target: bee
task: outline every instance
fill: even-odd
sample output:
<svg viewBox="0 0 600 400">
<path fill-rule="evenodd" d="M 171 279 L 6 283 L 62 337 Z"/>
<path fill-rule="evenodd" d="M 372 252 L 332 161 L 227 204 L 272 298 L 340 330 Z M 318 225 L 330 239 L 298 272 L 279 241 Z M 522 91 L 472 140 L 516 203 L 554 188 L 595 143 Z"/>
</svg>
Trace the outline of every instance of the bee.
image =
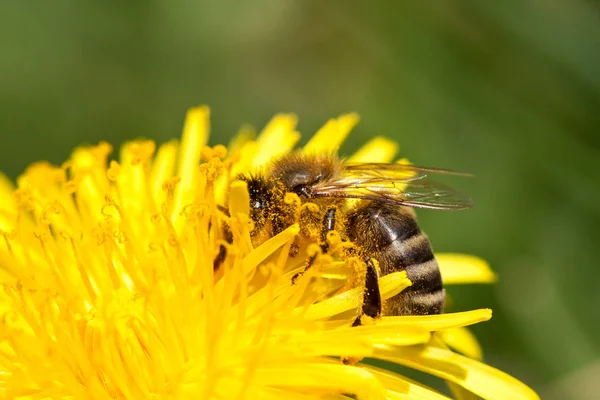
<svg viewBox="0 0 600 400">
<path fill-rule="evenodd" d="M 251 236 L 257 243 L 277 234 L 296 221 L 285 198 L 286 193 L 295 193 L 303 203 L 310 202 L 319 206 L 316 219 L 320 227 L 316 230 L 301 226 L 300 234 L 318 242 L 325 254 L 328 250 L 327 234 L 332 231 L 338 232 L 341 238 L 353 243 L 356 253 L 366 266 L 362 312 L 353 325 L 360 325 L 362 314 L 377 319 L 382 313 L 382 303 L 378 286 L 379 273 L 373 260 L 377 260 L 382 276 L 397 271 L 405 271 L 412 285 L 397 295 L 387 300 L 383 312 L 386 316 L 439 314 L 443 311 L 445 296 L 440 272 L 429 241 L 419 228 L 413 208 L 448 210 L 464 209 L 473 205 L 470 199 L 449 187 L 431 180 L 430 174 L 460 174 L 449 171 L 397 163 L 346 163 L 333 155 L 291 153 L 271 162 L 267 168 L 255 175 L 241 178 L 247 181 L 250 198 L 251 216 L 255 224 Z M 309 258 L 302 275 L 310 267 L 315 258 Z"/>
</svg>

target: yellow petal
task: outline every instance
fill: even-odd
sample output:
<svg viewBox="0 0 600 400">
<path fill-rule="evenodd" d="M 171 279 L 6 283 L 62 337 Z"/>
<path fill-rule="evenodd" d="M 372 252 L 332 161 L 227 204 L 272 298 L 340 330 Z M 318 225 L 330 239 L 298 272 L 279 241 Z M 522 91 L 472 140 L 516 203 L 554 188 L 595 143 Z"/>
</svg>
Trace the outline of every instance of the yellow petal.
<svg viewBox="0 0 600 400">
<path fill-rule="evenodd" d="M 167 180 L 173 176 L 175 172 L 176 159 L 178 148 L 178 143 L 174 140 L 160 146 L 157 152 L 156 158 L 152 164 L 149 183 L 155 204 L 159 210 L 163 203 L 165 203 L 167 199 L 167 191 L 163 190 L 163 186 Z"/>
<path fill-rule="evenodd" d="M 254 156 L 253 163 L 253 167 L 258 167 L 266 163 L 272 158 L 288 153 L 293 149 L 300 137 L 299 133 L 295 131 L 297 120 L 297 116 L 290 114 L 279 114 L 274 117 L 267 125 L 260 134 L 257 140 L 258 153 Z"/>
<path fill-rule="evenodd" d="M 200 161 L 201 151 L 207 142 L 209 133 L 209 120 L 210 112 L 207 106 L 200 106 L 189 110 L 187 114 L 184 126 L 177 171 L 180 181 L 175 189 L 173 207 L 171 211 L 171 219 L 178 233 L 182 228 L 185 218 L 177 218 L 186 205 L 193 203 L 194 198 L 197 193 L 201 196 L 204 189 L 205 182 L 198 179 L 198 166 Z"/>
<path fill-rule="evenodd" d="M 243 267 L 244 272 L 247 273 L 257 267 L 262 262 L 277 250 L 297 236 L 299 232 L 299 228 L 298 224 L 294 224 L 286 229 L 282 232 L 266 241 L 263 243 L 244 258 Z"/>
<path fill-rule="evenodd" d="M 379 280 L 379 284 L 380 288 L 381 298 L 385 300 L 394 296 L 398 294 L 412 284 L 406 275 L 406 271 L 402 271 L 400 272 L 396 272 L 386 275 Z"/>
<path fill-rule="evenodd" d="M 430 340 L 431 336 L 430 332 L 423 328 L 416 326 L 410 326 L 406 325 L 399 328 L 398 326 L 387 326 L 376 324 L 354 327 L 348 326 L 332 330 L 326 333 L 326 340 L 331 343 L 342 342 L 346 340 L 354 340 L 358 342 L 363 342 L 375 345 L 386 344 L 390 345 L 405 346 L 426 343 Z"/>
<path fill-rule="evenodd" d="M 228 185 L 230 179 L 235 179 L 241 173 L 246 171 L 251 167 L 254 156 L 258 147 L 254 140 L 256 133 L 252 126 L 244 125 L 232 139 L 227 147 L 229 157 L 228 159 L 230 171 L 229 174 L 223 174 L 217 177 L 215 184 L 215 197 L 218 204 L 223 204 L 227 195 Z"/>
<path fill-rule="evenodd" d="M 471 358 L 478 360 L 482 360 L 482 350 L 480 345 L 476 338 L 471 331 L 463 327 L 455 328 L 445 330 L 440 332 L 443 340 L 446 344 L 455 350 Z"/>
<path fill-rule="evenodd" d="M 492 271 L 487 262 L 480 258 L 475 256 L 456 253 L 436 253 L 436 256 L 444 284 L 469 283 L 493 283 L 497 279 L 496 274 Z"/>
<path fill-rule="evenodd" d="M 386 391 L 386 398 L 389 400 L 453 400 L 450 398 L 445 396 L 428 389 L 417 386 L 412 386 L 416 388 L 407 393 L 401 393 L 390 390 Z"/>
<path fill-rule="evenodd" d="M 489 309 L 481 309 L 466 312 L 448 313 L 434 315 L 412 316 L 387 316 L 377 323 L 382 325 L 389 324 L 403 324 L 420 326 L 428 330 L 433 331 L 444 329 L 454 328 L 474 324 L 480 322 L 489 320 L 493 312 Z"/>
<path fill-rule="evenodd" d="M 154 153 L 155 145 L 153 141 L 137 141 L 127 143 L 122 146 L 120 159 L 121 163 L 121 167 L 118 175 L 115 180 L 118 188 L 117 194 L 119 205 L 121 209 L 120 213 L 127 216 L 126 221 L 128 224 L 128 228 L 137 232 L 147 229 L 145 225 L 147 214 L 159 211 L 152 200 L 151 189 L 149 185 L 149 163 Z M 131 224 L 127 222 L 136 222 Z"/>
<path fill-rule="evenodd" d="M 256 157 L 260 147 L 258 142 L 254 140 L 255 132 L 248 127 L 242 127 L 236 136 L 232 140 L 233 149 L 229 151 L 231 159 L 233 162 L 231 173 L 231 177 L 233 178 L 242 173 L 246 173 L 252 169 L 253 164 L 255 157 Z"/>
<path fill-rule="evenodd" d="M 408 158 L 404 157 L 399 159 L 395 162 L 398 164 L 407 165 L 412 165 L 412 164 Z"/>
<path fill-rule="evenodd" d="M 388 389 L 388 398 L 395 399 L 411 400 L 415 399 L 432 400 L 448 400 L 451 399 L 438 392 L 434 389 L 426 386 L 410 379 L 387 370 L 368 365 L 361 364 L 380 380 L 383 385 Z"/>
<path fill-rule="evenodd" d="M 376 350 L 375 357 L 379 358 L 425 372 L 457 384 L 487 400 L 538 400 L 539 396 L 531 389 L 521 382 L 501 371 L 480 362 L 445 349 L 429 346 L 414 346 L 410 347 L 399 347 Z"/>
<path fill-rule="evenodd" d="M 455 400 L 480 400 L 480 397 L 471 392 L 459 385 L 453 382 L 445 381 L 452 393 Z"/>
<path fill-rule="evenodd" d="M 359 399 L 385 399 L 385 390 L 379 381 L 369 372 L 361 368 L 335 364 L 316 364 L 293 365 L 288 367 L 284 365 L 276 367 L 267 367 L 257 370 L 253 379 L 254 383 L 266 386 L 287 387 L 306 387 L 326 389 L 339 393 L 355 394 Z"/>
<path fill-rule="evenodd" d="M 5 174 L 0 172 L 0 195 L 2 199 L 5 199 L 12 196 L 15 189 L 15 185 L 14 184 Z"/>
<path fill-rule="evenodd" d="M 456 400 L 478 400 L 481 398 L 458 384 L 450 381 L 445 381 L 453 395 Z M 448 350 L 447 343 L 444 342 L 441 336 L 444 331 L 440 331 L 433 336 L 430 345 L 433 346 Z"/>
<path fill-rule="evenodd" d="M 104 219 L 102 213 L 102 209 L 105 203 L 105 196 L 109 191 L 110 183 L 108 177 L 111 171 L 106 165 L 109 149 L 102 156 L 92 147 L 82 147 L 75 149 L 71 158 L 71 170 L 73 174 L 72 182 L 73 182 L 77 205 L 80 210 L 87 218 L 87 222 L 96 223 Z"/>
<path fill-rule="evenodd" d="M 291 400 L 314 400 L 316 396 L 314 392 L 307 394 L 283 389 L 267 387 L 250 387 L 248 393 L 248 395 L 244 398 L 248 399 L 277 400 L 288 399 Z M 328 394 L 327 399 L 336 400 L 348 400 L 347 396 L 332 394 Z M 244 397 L 238 396 L 236 398 L 242 398 Z M 189 397 L 193 399 L 193 396 Z"/>
<path fill-rule="evenodd" d="M 308 142 L 303 149 L 304 152 L 317 153 L 336 153 L 350 132 L 356 125 L 359 121 L 359 116 L 355 113 L 351 113 L 340 116 L 336 119 L 329 120 Z"/>
<path fill-rule="evenodd" d="M 359 149 L 355 154 L 348 158 L 347 162 L 357 163 L 372 162 L 378 162 L 382 163 L 391 162 L 398 151 L 399 147 L 395 142 L 383 137 L 375 137 Z"/>
<path fill-rule="evenodd" d="M 232 139 L 227 147 L 230 155 L 239 152 L 243 147 L 245 145 L 255 139 L 256 135 L 255 129 L 251 126 L 247 125 L 243 125 Z"/>
<path fill-rule="evenodd" d="M 14 199 L 14 185 L 4 174 L 0 173 L 0 199 L 3 199 L 0 202 L 0 232 L 8 232 L 12 230 L 16 222 L 17 214 L 17 208 Z"/>
</svg>

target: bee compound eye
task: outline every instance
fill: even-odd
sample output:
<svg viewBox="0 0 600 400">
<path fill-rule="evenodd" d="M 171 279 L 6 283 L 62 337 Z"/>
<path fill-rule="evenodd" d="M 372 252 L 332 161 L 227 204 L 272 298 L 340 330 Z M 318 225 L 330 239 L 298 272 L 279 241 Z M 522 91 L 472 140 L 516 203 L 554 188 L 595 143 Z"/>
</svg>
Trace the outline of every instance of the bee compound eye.
<svg viewBox="0 0 600 400">
<path fill-rule="evenodd" d="M 256 210 L 264 208 L 264 207 L 263 203 L 259 200 L 254 200 L 251 205 L 251 209 L 252 208 Z"/>
</svg>

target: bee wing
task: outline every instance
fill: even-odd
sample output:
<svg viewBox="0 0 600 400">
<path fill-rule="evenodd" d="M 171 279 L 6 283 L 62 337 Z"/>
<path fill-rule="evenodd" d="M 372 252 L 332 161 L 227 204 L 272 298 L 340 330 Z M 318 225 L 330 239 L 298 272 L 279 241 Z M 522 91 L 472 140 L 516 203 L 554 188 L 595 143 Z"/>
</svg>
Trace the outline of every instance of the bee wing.
<svg viewBox="0 0 600 400">
<path fill-rule="evenodd" d="M 336 197 L 383 201 L 411 207 L 444 210 L 456 210 L 470 208 L 473 204 L 470 198 L 448 186 L 430 179 L 430 176 L 435 174 L 467 176 L 469 175 L 448 170 L 429 168 L 403 164 L 363 163 L 359 164 L 345 164 L 341 176 L 335 180 L 316 185 L 311 189 L 314 197 Z"/>
</svg>

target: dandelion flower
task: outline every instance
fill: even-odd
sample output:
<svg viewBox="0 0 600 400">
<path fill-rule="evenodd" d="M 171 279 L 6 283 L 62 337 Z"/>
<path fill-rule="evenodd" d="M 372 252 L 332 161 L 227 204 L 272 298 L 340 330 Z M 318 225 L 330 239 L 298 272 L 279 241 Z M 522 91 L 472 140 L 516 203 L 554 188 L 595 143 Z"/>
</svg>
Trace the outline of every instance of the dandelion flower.
<svg viewBox="0 0 600 400">
<path fill-rule="evenodd" d="M 290 283 L 297 269 L 288 254 L 300 227 L 296 223 L 258 246 L 252 246 L 247 187 L 235 177 L 292 150 L 299 138 L 294 115 L 277 115 L 255 139 L 243 132 L 228 146 L 207 147 L 210 114 L 206 106 L 189 110 L 181 141 L 156 146 L 151 140 L 125 143 L 116 160 L 110 160 L 110 144 L 76 148 L 69 160 L 59 167 L 43 162 L 32 164 L 17 181 L 16 188 L 7 178 L 0 177 L 0 397 L 8 399 L 337 399 L 440 399 L 448 397 L 401 375 L 364 364 L 346 365 L 342 358 L 386 360 L 442 378 L 460 398 L 513 399 L 537 399 L 536 393 L 515 379 L 481 362 L 481 349 L 465 326 L 490 319 L 490 309 L 426 316 L 384 317 L 359 328 L 350 326 L 360 304 L 361 287 L 349 285 L 349 269 L 342 261 L 316 267 L 310 278 Z M 446 283 L 491 282 L 495 276 L 481 259 L 457 254 L 437 255 Z M 335 151 L 358 120 L 352 113 L 330 121 L 310 139 L 303 151 Z M 390 161 L 396 152 L 396 145 L 377 137 L 350 158 L 354 161 Z M 382 277 L 380 287 L 383 299 L 395 295 L 410 284 L 403 272 Z M 224 239 L 224 223 L 231 230 L 232 242 Z M 221 255 L 222 266 L 215 273 L 212 262 Z"/>
</svg>

